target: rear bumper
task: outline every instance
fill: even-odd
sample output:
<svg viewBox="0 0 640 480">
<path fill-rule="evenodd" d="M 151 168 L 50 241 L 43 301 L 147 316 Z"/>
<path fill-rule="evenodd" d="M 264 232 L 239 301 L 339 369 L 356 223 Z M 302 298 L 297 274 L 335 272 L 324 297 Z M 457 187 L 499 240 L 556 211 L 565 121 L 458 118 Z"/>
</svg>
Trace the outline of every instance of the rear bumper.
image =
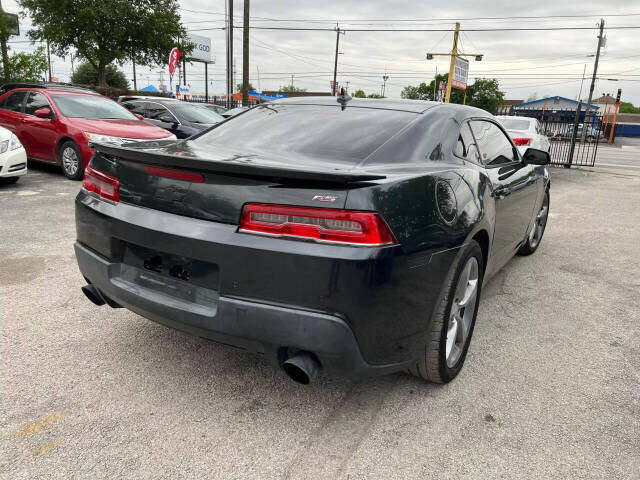
<svg viewBox="0 0 640 480">
<path fill-rule="evenodd" d="M 441 295 L 442 286 L 456 255 L 456 249 L 441 251 L 424 250 L 407 256 L 400 246 L 380 247 L 351 247 L 287 240 L 240 233 L 235 225 L 197 219 L 125 203 L 111 204 L 81 190 L 76 199 L 76 218 L 78 262 L 83 275 L 116 302 L 150 319 L 215 340 L 266 353 L 273 359 L 279 346 L 313 351 L 327 368 L 358 376 L 400 370 L 423 354 L 432 313 Z M 186 282 L 172 274 L 170 268 L 183 265 L 191 274 Z M 157 275 L 146 263 L 161 255 L 163 268 Z"/>
<path fill-rule="evenodd" d="M 27 157 L 24 148 L 20 148 L 15 150 L 0 154 L 0 178 L 20 176 L 27 174 Z"/>
<path fill-rule="evenodd" d="M 153 273 L 120 263 L 113 263 L 76 241 L 75 252 L 81 273 L 105 295 L 127 309 L 158 323 L 221 343 L 234 346 L 264 355 L 275 366 L 279 366 L 281 357 L 280 350 L 285 347 L 313 352 L 318 358 L 324 369 L 353 377 L 380 375 L 402 370 L 408 367 L 410 361 L 383 365 L 370 365 L 363 358 L 353 332 L 346 322 L 340 317 L 306 310 L 277 306 L 222 296 L 206 289 L 192 286 L 181 281 L 158 277 L 154 280 Z M 147 288 L 137 282 L 141 275 L 153 281 L 169 284 L 170 289 L 164 292 L 156 288 Z"/>
</svg>

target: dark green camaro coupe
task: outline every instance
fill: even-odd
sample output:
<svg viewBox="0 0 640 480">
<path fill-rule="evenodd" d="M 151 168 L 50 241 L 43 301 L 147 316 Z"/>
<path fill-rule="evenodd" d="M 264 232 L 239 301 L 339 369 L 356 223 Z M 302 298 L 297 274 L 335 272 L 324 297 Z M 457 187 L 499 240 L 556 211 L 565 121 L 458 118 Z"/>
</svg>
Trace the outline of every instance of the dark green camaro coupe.
<svg viewBox="0 0 640 480">
<path fill-rule="evenodd" d="M 354 377 L 407 370 L 431 382 L 450 382 L 461 370 L 471 338 L 483 283 L 517 253 L 529 255 L 539 248 L 549 209 L 548 153 L 529 148 L 522 156 L 492 114 L 470 107 L 432 102 L 354 99 L 345 96 L 290 99 L 259 105 L 184 141 L 155 141 L 117 146 L 97 144 L 76 203 L 77 240 L 75 250 L 79 267 L 87 282 L 82 291 L 96 304 L 123 307 L 162 324 L 264 355 L 295 380 L 308 384 L 320 368 Z"/>
</svg>

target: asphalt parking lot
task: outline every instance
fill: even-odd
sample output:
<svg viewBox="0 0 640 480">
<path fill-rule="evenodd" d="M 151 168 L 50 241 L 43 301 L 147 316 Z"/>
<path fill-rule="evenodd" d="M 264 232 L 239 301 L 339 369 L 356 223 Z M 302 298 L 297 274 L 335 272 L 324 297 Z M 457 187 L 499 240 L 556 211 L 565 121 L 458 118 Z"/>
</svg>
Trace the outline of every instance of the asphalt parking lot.
<svg viewBox="0 0 640 480">
<path fill-rule="evenodd" d="M 76 267 L 72 246 L 75 237 L 73 198 L 81 184 L 66 180 L 55 168 L 35 167 L 14 186 L 0 186 L 0 356 L 0 477 L 8 479 L 54 478 L 387 479 L 424 478 L 599 478 L 640 479 L 640 149 L 625 152 L 626 168 L 552 169 L 551 212 L 544 240 L 535 256 L 514 259 L 484 290 L 474 336 L 463 372 L 448 386 L 432 386 L 404 374 L 358 381 L 323 376 L 311 386 L 298 385 L 257 357 L 159 326 L 128 311 L 94 307 L 81 293 L 82 278 Z M 620 165 L 621 150 L 601 147 L 597 159 L 601 164 Z"/>
</svg>

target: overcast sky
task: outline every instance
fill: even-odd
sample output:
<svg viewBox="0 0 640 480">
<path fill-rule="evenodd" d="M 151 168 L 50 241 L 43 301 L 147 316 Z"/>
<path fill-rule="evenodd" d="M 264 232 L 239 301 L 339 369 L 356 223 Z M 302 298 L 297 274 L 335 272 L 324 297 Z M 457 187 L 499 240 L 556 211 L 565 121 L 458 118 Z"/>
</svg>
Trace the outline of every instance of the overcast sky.
<svg viewBox="0 0 640 480">
<path fill-rule="evenodd" d="M 457 18 L 464 29 L 527 27 L 595 27 L 601 16 L 605 17 L 606 48 L 602 51 L 598 76 L 620 81 L 598 80 L 593 96 L 623 90 L 623 99 L 640 105 L 640 29 L 619 30 L 606 28 L 617 26 L 640 26 L 640 5 L 635 0 L 617 0 L 607 5 L 600 1 L 569 0 L 546 6 L 551 2 L 466 0 L 451 2 L 418 2 L 406 0 L 342 1 L 303 2 L 296 0 L 251 0 L 252 25 L 261 26 L 333 28 L 337 21 L 347 32 L 340 40 L 338 79 L 343 85 L 348 81 L 350 92 L 360 88 L 368 92 L 380 93 L 384 71 L 388 76 L 386 96 L 399 97 L 402 87 L 431 81 L 435 73 L 448 71 L 448 57 L 438 57 L 431 61 L 424 60 L 426 51 L 450 51 L 453 35 L 449 32 L 357 32 L 349 29 L 376 28 L 411 28 L 452 29 Z M 506 99 L 526 99 L 535 93 L 539 97 L 557 95 L 573 98 L 578 96 L 585 64 L 587 77 L 582 88 L 582 97 L 587 98 L 594 58 L 597 42 L 597 30 L 563 30 L 557 31 L 469 31 L 461 34 L 461 47 L 464 52 L 485 54 L 482 62 L 470 61 L 470 76 L 498 78 Z M 331 31 L 284 31 L 251 29 L 250 54 L 250 81 L 256 89 L 271 90 L 290 83 L 292 73 L 294 85 L 313 91 L 329 91 L 333 68 L 336 34 Z M 209 93 L 224 93 L 225 53 L 224 0 L 180 0 L 181 16 L 187 30 L 212 39 L 216 64 L 209 67 Z M 187 65 L 187 78 L 193 92 L 204 92 L 204 65 Z M 153 68 L 138 68 L 138 87 L 159 83 L 159 72 L 168 68 L 164 65 Z M 242 30 L 237 28 L 234 37 L 234 56 L 236 60 L 236 83 L 240 83 L 242 76 Z M 62 81 L 68 81 L 71 71 L 70 62 L 54 56 L 53 72 Z M 594 15 L 578 18 L 474 20 L 479 17 L 574 15 Z M 29 19 L 22 19 L 20 37 L 12 37 L 11 49 L 15 51 L 34 49 L 29 43 L 20 43 L 29 27 Z M 235 0 L 235 25 L 241 26 L 243 1 Z M 17 13 L 19 9 L 15 1 L 4 0 L 5 11 Z M 132 81 L 132 65 L 126 64 L 122 68 Z"/>
</svg>

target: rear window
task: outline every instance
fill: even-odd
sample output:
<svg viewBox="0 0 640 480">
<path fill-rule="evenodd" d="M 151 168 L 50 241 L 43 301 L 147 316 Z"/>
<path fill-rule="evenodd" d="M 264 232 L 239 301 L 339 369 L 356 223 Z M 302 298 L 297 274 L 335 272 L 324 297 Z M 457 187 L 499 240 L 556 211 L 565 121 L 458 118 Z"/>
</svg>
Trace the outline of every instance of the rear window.
<svg viewBox="0 0 640 480">
<path fill-rule="evenodd" d="M 245 149 L 274 151 L 324 157 L 331 157 L 336 160 L 363 160 L 405 126 L 417 117 L 416 113 L 380 109 L 349 107 L 342 111 L 340 106 L 264 104 L 231 119 L 192 141 L 196 144 L 213 148 L 217 145 Z"/>
<path fill-rule="evenodd" d="M 114 119 L 138 120 L 137 118 L 125 108 L 121 105 L 111 100 L 104 97 L 91 95 L 74 95 L 70 94 L 58 95 L 50 95 L 63 116 L 70 118 Z"/>
<path fill-rule="evenodd" d="M 529 130 L 530 126 L 530 120 L 516 119 L 508 119 L 500 118 L 499 121 L 503 126 L 507 130 Z"/>
</svg>

